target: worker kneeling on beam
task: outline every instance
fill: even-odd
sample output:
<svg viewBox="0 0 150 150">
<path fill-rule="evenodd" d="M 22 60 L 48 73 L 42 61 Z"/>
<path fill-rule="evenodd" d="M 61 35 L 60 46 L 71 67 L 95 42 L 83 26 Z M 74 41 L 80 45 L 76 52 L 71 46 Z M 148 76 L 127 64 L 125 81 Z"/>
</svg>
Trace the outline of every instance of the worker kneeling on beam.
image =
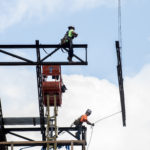
<svg viewBox="0 0 150 150">
<path fill-rule="evenodd" d="M 80 138 L 82 127 L 83 122 L 85 122 L 89 125 L 95 126 L 94 125 L 94 123 L 92 123 L 89 121 L 87 120 L 89 119 L 87 119 L 90 114 L 91 116 L 92 111 L 89 109 L 87 109 L 86 113 L 73 122 L 72 126 L 75 125 L 78 129 L 78 130 L 76 134 L 77 139 L 80 140 Z"/>
<path fill-rule="evenodd" d="M 72 62 L 73 52 L 73 46 L 72 48 L 73 43 L 73 39 L 79 35 L 75 32 L 75 27 L 71 26 L 70 27 L 69 25 L 68 30 L 65 35 L 61 40 L 61 45 L 63 45 L 69 47 L 68 56 L 68 61 L 71 62 Z"/>
</svg>

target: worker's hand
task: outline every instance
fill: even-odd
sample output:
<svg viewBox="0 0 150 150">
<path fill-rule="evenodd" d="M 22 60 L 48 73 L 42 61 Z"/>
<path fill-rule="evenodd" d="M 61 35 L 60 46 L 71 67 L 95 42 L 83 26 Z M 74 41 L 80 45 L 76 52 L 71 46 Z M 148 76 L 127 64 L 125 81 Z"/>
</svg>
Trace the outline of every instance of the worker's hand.
<svg viewBox="0 0 150 150">
<path fill-rule="evenodd" d="M 75 33 L 74 36 L 75 37 L 77 37 L 79 35 Z"/>
<path fill-rule="evenodd" d="M 93 126 L 96 124 L 92 123 L 92 127 Z"/>
</svg>

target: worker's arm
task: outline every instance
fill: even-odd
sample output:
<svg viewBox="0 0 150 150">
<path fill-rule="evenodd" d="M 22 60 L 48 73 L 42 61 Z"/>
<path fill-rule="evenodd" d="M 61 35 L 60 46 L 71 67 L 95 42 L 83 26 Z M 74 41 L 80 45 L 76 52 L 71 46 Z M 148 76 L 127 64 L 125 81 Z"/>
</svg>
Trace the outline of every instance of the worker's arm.
<svg viewBox="0 0 150 150">
<path fill-rule="evenodd" d="M 72 33 L 74 36 L 75 37 L 79 36 L 78 35 L 77 33 L 73 31 Z"/>
<path fill-rule="evenodd" d="M 94 126 L 94 123 L 92 123 L 87 120 L 86 122 L 89 126 L 90 125 Z"/>
</svg>

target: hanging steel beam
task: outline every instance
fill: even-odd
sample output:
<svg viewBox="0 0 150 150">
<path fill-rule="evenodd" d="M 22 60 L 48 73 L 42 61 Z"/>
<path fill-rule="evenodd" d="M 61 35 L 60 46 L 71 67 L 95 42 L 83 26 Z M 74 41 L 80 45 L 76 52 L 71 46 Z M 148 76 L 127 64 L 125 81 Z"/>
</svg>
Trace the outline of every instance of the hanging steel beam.
<svg viewBox="0 0 150 150">
<path fill-rule="evenodd" d="M 125 105 L 124 90 L 123 81 L 122 68 L 121 57 L 120 52 L 120 48 L 119 41 L 116 41 L 116 46 L 117 58 L 118 62 L 117 67 L 118 81 L 119 86 L 120 98 L 121 106 L 122 116 L 123 126 L 126 126 L 126 114 Z"/>
</svg>

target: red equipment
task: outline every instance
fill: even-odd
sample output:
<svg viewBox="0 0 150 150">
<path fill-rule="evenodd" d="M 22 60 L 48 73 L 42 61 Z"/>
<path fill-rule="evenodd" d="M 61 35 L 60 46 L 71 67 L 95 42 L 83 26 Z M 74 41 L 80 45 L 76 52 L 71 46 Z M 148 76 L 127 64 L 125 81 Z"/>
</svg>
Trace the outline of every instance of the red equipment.
<svg viewBox="0 0 150 150">
<path fill-rule="evenodd" d="M 54 95 L 56 95 L 56 106 L 61 106 L 62 102 L 62 89 L 61 89 L 63 84 L 62 83 L 61 71 L 61 67 L 59 65 L 55 66 L 57 65 L 47 65 L 49 66 L 45 66 L 41 67 L 43 68 L 42 72 L 43 80 L 42 84 L 43 92 L 43 97 L 44 105 L 47 106 L 47 95 L 49 95 L 49 102 L 50 106 L 54 106 Z M 50 77 L 50 81 L 49 79 Z"/>
</svg>

